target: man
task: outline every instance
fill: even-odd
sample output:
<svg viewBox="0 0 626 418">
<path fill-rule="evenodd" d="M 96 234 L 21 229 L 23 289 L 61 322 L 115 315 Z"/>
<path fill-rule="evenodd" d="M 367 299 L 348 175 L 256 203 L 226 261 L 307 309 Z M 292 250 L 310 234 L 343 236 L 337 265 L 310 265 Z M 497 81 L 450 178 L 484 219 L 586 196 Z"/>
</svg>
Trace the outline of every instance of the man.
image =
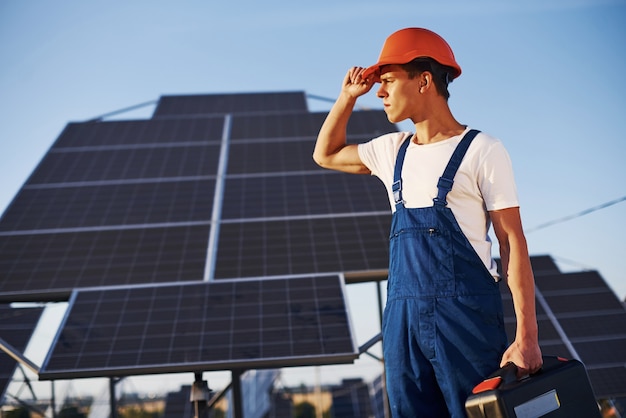
<svg viewBox="0 0 626 418">
<path fill-rule="evenodd" d="M 390 259 L 387 301 L 383 323 L 383 352 L 385 360 L 389 403 L 394 417 L 465 417 L 464 403 L 472 388 L 501 365 L 511 362 L 517 364 L 519 376 L 537 371 L 542 363 L 538 342 L 533 277 L 520 217 L 518 201 L 509 156 L 500 141 L 463 125 L 454 118 L 448 105 L 448 83 L 462 73 L 447 42 L 434 32 L 419 28 L 407 28 L 390 35 L 385 42 L 378 62 L 369 68 L 353 67 L 346 73 L 340 94 L 320 130 L 313 157 L 320 166 L 350 173 L 371 174 L 380 178 L 387 188 L 393 213 L 390 241 Z M 409 118 L 415 124 L 415 133 L 391 133 L 359 145 L 346 143 L 346 128 L 357 98 L 369 92 L 376 82 L 381 82 L 376 96 L 381 97 L 389 122 L 396 123 Z M 491 256 L 491 244 L 487 234 L 491 224 L 498 239 L 503 270 L 513 297 L 517 324 L 515 339 L 507 348 L 496 266 Z"/>
</svg>

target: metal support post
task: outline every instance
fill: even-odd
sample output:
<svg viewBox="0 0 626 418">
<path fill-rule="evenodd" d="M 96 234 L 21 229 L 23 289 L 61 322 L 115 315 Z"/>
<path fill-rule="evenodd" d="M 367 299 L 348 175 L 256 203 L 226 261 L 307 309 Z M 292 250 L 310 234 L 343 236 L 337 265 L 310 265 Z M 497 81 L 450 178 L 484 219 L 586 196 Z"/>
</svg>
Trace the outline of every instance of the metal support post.
<svg viewBox="0 0 626 418">
<path fill-rule="evenodd" d="M 208 414 L 209 408 L 207 407 L 207 403 L 210 397 L 210 391 L 208 387 L 207 381 L 202 380 L 202 374 L 202 372 L 195 373 L 195 380 L 193 384 L 191 389 L 190 400 L 193 404 L 194 408 L 194 418 L 208 418 Z"/>
<path fill-rule="evenodd" d="M 242 370 L 231 370 L 232 378 L 232 384 L 233 418 L 243 418 L 242 393 L 241 380 Z"/>
</svg>

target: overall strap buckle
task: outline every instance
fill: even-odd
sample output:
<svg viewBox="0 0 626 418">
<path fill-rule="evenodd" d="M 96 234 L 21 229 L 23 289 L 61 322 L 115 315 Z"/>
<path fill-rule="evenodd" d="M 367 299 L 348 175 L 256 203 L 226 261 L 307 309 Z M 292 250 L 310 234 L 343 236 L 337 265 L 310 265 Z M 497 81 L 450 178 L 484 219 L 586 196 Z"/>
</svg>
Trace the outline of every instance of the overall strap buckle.
<svg viewBox="0 0 626 418">
<path fill-rule="evenodd" d="M 433 199 L 434 205 L 446 206 L 447 202 L 446 197 L 450 190 L 451 192 L 454 181 L 451 179 L 440 177 L 437 184 L 438 192 L 438 196 Z"/>
<path fill-rule="evenodd" d="M 401 204 L 403 204 L 402 193 L 402 181 L 403 180 L 399 179 L 392 184 L 392 190 L 394 201 L 396 205 Z"/>
</svg>

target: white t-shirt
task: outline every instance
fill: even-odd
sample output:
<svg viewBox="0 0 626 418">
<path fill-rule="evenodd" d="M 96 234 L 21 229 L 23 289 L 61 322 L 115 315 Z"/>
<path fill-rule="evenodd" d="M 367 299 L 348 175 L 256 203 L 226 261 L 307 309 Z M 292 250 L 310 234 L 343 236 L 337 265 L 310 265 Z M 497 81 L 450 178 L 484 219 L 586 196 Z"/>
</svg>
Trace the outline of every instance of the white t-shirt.
<svg viewBox="0 0 626 418">
<path fill-rule="evenodd" d="M 465 235 L 492 274 L 497 277 L 496 266 L 491 254 L 491 243 L 488 233 L 491 224 L 487 211 L 496 210 L 519 206 L 511 161 L 507 151 L 499 140 L 480 132 L 475 138 L 466 153 L 454 178 L 453 186 L 446 199 L 451 210 Z M 402 195 L 405 207 L 409 208 L 428 207 L 433 205 L 433 200 L 437 195 L 437 184 L 453 152 L 469 128 L 463 134 L 431 144 L 419 145 L 412 141 L 408 146 L 402 170 Z M 398 132 L 381 136 L 358 146 L 358 153 L 363 164 L 384 183 L 387 190 L 392 210 L 395 211 L 395 204 L 391 187 L 397 153 L 402 143 L 412 133 Z"/>
</svg>

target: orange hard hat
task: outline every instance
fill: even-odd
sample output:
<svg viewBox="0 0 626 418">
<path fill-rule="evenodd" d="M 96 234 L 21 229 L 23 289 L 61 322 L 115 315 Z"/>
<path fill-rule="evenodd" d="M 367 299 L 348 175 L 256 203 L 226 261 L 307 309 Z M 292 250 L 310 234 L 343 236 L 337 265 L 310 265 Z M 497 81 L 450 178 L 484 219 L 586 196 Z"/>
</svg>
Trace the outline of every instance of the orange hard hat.
<svg viewBox="0 0 626 418">
<path fill-rule="evenodd" d="M 451 79 L 458 77 L 461 73 L 461 69 L 456 61 L 452 50 L 447 42 L 439 35 L 429 30 L 421 28 L 404 28 L 390 35 L 386 40 L 384 44 L 377 63 L 367 68 L 362 75 L 364 79 L 374 74 L 377 82 L 380 76 L 380 67 L 384 65 L 393 64 L 405 64 L 419 57 L 429 57 L 441 64 L 453 68 L 455 73 L 451 74 Z"/>
</svg>

